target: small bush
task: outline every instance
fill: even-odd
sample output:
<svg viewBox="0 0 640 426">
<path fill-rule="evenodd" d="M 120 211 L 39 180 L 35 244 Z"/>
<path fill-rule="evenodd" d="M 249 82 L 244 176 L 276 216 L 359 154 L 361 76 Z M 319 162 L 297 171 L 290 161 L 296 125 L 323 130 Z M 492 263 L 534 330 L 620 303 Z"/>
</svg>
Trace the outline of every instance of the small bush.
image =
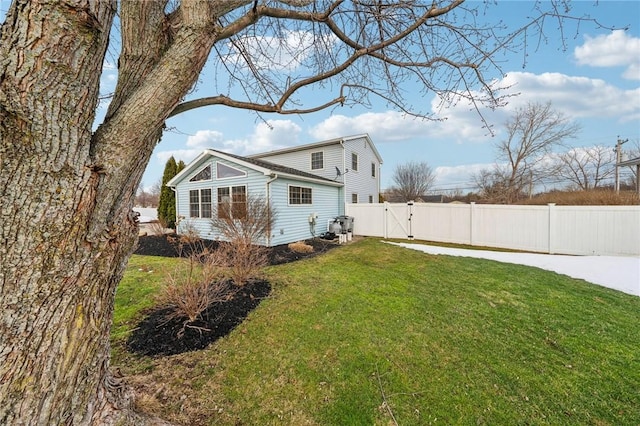
<svg viewBox="0 0 640 426">
<path fill-rule="evenodd" d="M 225 276 L 239 286 L 246 284 L 251 279 L 258 278 L 262 270 L 268 263 L 268 249 L 258 244 L 266 242 L 276 217 L 276 212 L 265 198 L 249 195 L 244 200 L 240 197 L 233 202 L 229 201 L 219 204 L 211 220 L 211 224 L 221 235 L 225 241 L 221 241 L 217 249 L 210 255 L 209 262 L 225 271 Z"/>
<path fill-rule="evenodd" d="M 189 250 L 189 255 L 186 262 L 182 263 L 173 273 L 167 276 L 166 284 L 160 295 L 160 304 L 168 308 L 167 321 L 175 319 L 184 319 L 183 327 L 178 336 L 182 335 L 185 327 L 199 319 L 202 313 L 213 303 L 227 300 L 231 297 L 233 292 L 225 285 L 223 271 L 216 267 L 215 263 L 209 261 L 209 251 L 196 233 L 188 231 L 178 238 L 178 248 L 180 256 L 185 250 Z"/>
<path fill-rule="evenodd" d="M 166 284 L 159 296 L 161 306 L 168 308 L 166 316 L 167 321 L 178 319 L 184 320 L 182 330 L 178 333 L 178 337 L 182 336 L 184 329 L 201 318 L 201 314 L 213 303 L 226 301 L 233 296 L 234 289 L 227 285 L 214 266 L 207 264 L 200 268 L 195 268 L 194 264 L 199 260 L 194 258 L 188 262 L 188 271 L 180 270 L 168 275 Z"/>
<path fill-rule="evenodd" d="M 225 288 L 222 281 L 214 281 L 210 283 L 199 281 L 191 281 L 181 282 L 174 279 L 170 279 L 168 284 L 164 287 L 163 292 L 160 297 L 164 305 L 170 309 L 167 319 L 185 319 L 186 324 L 191 323 L 199 319 L 202 312 L 208 308 L 212 303 L 227 300 L 231 295 Z"/>
<path fill-rule="evenodd" d="M 232 242 L 221 242 L 216 250 L 209 255 L 208 259 L 208 263 L 222 273 L 224 278 L 232 280 L 237 286 L 241 286 L 247 283 L 249 280 L 259 278 L 263 269 L 268 263 L 268 249 L 264 247 L 255 245 L 248 241 L 244 240 L 236 240 Z"/>
<path fill-rule="evenodd" d="M 149 234 L 152 235 L 163 235 L 165 232 L 166 226 L 165 226 L 159 221 L 153 221 L 148 224 Z"/>
<path fill-rule="evenodd" d="M 309 245 L 304 242 L 300 241 L 288 244 L 288 248 L 294 252 L 299 253 L 312 253 L 314 250 L 313 246 Z"/>
<path fill-rule="evenodd" d="M 178 257 L 186 257 L 192 260 L 197 260 L 197 263 L 204 264 L 210 252 L 204 240 L 199 235 L 197 231 L 192 224 L 188 223 L 184 226 L 184 230 L 178 237 L 168 237 L 168 240 L 177 247 Z"/>
</svg>

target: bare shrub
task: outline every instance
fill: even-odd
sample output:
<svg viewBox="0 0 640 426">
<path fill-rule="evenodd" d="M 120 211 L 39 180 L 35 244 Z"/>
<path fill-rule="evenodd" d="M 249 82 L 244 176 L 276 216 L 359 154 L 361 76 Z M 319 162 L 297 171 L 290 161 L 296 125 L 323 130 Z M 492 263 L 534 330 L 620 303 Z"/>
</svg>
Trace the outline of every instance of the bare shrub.
<svg viewBox="0 0 640 426">
<path fill-rule="evenodd" d="M 268 202 L 262 197 L 241 195 L 229 200 L 224 200 L 218 204 L 216 213 L 211 222 L 213 227 L 217 229 L 226 241 L 220 243 L 218 247 L 209 257 L 209 261 L 218 268 L 224 271 L 226 277 L 239 286 L 246 284 L 249 280 L 260 276 L 263 267 L 268 264 L 268 250 L 260 244 L 265 242 L 275 220 L 275 212 Z"/>
<path fill-rule="evenodd" d="M 182 257 L 188 249 L 187 260 L 179 265 L 174 272 L 167 276 L 166 283 L 159 297 L 161 305 L 168 308 L 166 316 L 167 321 L 178 319 L 184 320 L 183 326 L 177 337 L 183 336 L 185 327 L 196 327 L 192 324 L 201 318 L 202 313 L 213 303 L 228 300 L 234 293 L 225 282 L 223 270 L 219 269 L 214 263 L 209 261 L 210 254 L 204 242 L 199 236 L 193 227 L 187 227 L 185 233 L 177 237 L 178 254 Z"/>
<path fill-rule="evenodd" d="M 224 278 L 232 281 L 236 286 L 242 286 L 251 280 L 260 278 L 263 269 L 268 263 L 268 250 L 264 247 L 236 241 L 237 242 L 221 242 L 216 250 L 212 252 L 207 261 L 217 269 Z"/>
<path fill-rule="evenodd" d="M 233 295 L 234 291 L 232 287 L 228 286 L 224 279 L 224 274 L 213 264 L 209 262 L 202 264 L 199 256 L 194 254 L 172 273 L 167 276 L 166 283 L 159 297 L 161 306 L 167 308 L 166 320 L 183 320 L 183 326 L 177 336 L 182 337 L 185 328 L 194 327 L 193 323 L 201 318 L 203 312 L 214 303 L 228 301 Z"/>
<path fill-rule="evenodd" d="M 165 232 L 165 228 L 166 228 L 159 220 L 157 221 L 153 221 L 146 224 L 146 226 L 150 235 L 163 235 Z"/>
<path fill-rule="evenodd" d="M 193 224 L 187 223 L 183 226 L 183 230 L 178 237 L 168 237 L 169 241 L 175 244 L 179 257 L 187 257 L 191 259 L 192 257 L 200 263 L 205 263 L 210 251 L 205 242 L 200 236 Z"/>
<path fill-rule="evenodd" d="M 211 220 L 212 226 L 222 235 L 224 240 L 231 242 L 236 242 L 240 240 L 256 245 L 257 244 L 265 243 L 267 238 L 270 233 L 276 218 L 276 212 L 266 199 L 260 196 L 241 194 L 235 194 L 231 198 L 222 200 L 218 203 L 216 212 Z"/>
<path fill-rule="evenodd" d="M 288 248 L 294 252 L 299 253 L 312 253 L 314 250 L 313 246 L 309 245 L 304 242 L 300 241 L 288 244 Z"/>
</svg>

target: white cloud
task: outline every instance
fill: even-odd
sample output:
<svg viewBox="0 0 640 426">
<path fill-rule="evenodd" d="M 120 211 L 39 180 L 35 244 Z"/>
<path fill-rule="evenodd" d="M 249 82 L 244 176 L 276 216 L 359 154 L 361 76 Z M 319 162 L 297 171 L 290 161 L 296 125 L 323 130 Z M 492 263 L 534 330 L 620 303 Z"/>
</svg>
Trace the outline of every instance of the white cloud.
<svg viewBox="0 0 640 426">
<path fill-rule="evenodd" d="M 221 132 L 214 130 L 198 130 L 194 135 L 190 135 L 187 139 L 186 144 L 188 147 L 199 148 L 212 148 L 220 146 L 221 142 L 223 142 L 223 135 Z"/>
<path fill-rule="evenodd" d="M 342 136 L 353 135 L 368 133 L 376 143 L 381 142 L 400 141 L 425 136 L 432 124 L 431 120 L 416 119 L 395 111 L 387 111 L 379 113 L 366 113 L 353 117 L 349 117 L 342 115 L 334 115 L 310 129 L 309 133 L 317 140 L 324 140 Z"/>
<path fill-rule="evenodd" d="M 299 142 L 299 136 L 302 128 L 290 120 L 269 120 L 256 125 L 252 134 L 243 139 L 225 139 L 223 133 L 215 130 L 200 130 L 187 138 L 186 145 L 189 149 L 170 150 L 157 152 L 155 157 L 162 162 L 166 162 L 172 155 L 177 161 L 182 160 L 186 163 L 190 162 L 206 149 L 215 149 L 244 156 L 295 145 Z"/>
<path fill-rule="evenodd" d="M 250 155 L 296 145 L 298 142 L 301 129 L 297 124 L 289 120 L 268 120 L 265 122 L 261 122 L 256 125 L 251 135 L 244 139 L 226 140 L 223 145 L 223 150 L 231 152 L 240 155 Z"/>
<path fill-rule="evenodd" d="M 554 73 L 535 74 L 526 72 L 512 72 L 497 83 L 502 87 L 510 87 L 505 93 L 518 94 L 510 98 L 507 105 L 494 111 L 485 108 L 480 111 L 499 136 L 502 125 L 513 111 L 529 102 L 551 102 L 553 108 L 563 113 L 572 119 L 596 118 L 611 117 L 623 123 L 640 117 L 640 89 L 625 90 L 598 79 Z M 471 141 L 486 140 L 488 132 L 482 127 L 477 113 L 468 102 L 459 102 L 455 105 L 440 111 L 439 116 L 447 120 L 436 124 L 431 130 L 440 137 L 448 136 L 457 141 L 464 140 Z M 434 109 L 440 100 L 434 99 L 432 104 Z"/>
<path fill-rule="evenodd" d="M 509 98 L 506 106 L 493 110 L 482 106 L 479 111 L 493 131 L 494 136 L 499 137 L 504 123 L 516 108 L 524 106 L 528 102 L 551 102 L 553 108 L 576 120 L 594 118 L 612 118 L 620 122 L 627 122 L 640 119 L 640 89 L 625 90 L 598 79 L 554 73 L 535 74 L 526 72 L 512 72 L 494 84 L 499 87 L 510 87 L 502 93 L 518 95 Z M 492 135 L 483 122 L 474 106 L 464 99 L 454 102 L 448 107 L 441 107 L 442 101 L 435 96 L 431 102 L 433 117 L 441 120 L 419 120 L 394 111 L 375 113 L 370 112 L 355 116 L 334 115 L 310 129 L 310 133 L 315 139 L 322 140 L 341 136 L 368 133 L 376 143 L 400 141 L 419 138 L 424 139 L 447 138 L 453 143 L 485 143 L 492 139 Z"/>
<path fill-rule="evenodd" d="M 182 149 L 180 150 L 175 150 L 161 151 L 156 154 L 156 158 L 163 164 L 167 162 L 172 155 L 177 162 L 181 160 L 187 163 L 191 162 L 194 159 L 204 150 L 200 149 Z"/>
<path fill-rule="evenodd" d="M 250 138 L 249 145 L 245 147 L 245 152 L 250 153 L 257 153 L 296 145 L 298 143 L 300 134 L 302 130 L 299 125 L 289 120 L 266 120 L 268 121 L 257 124 Z"/>
<path fill-rule="evenodd" d="M 444 166 L 436 167 L 434 171 L 436 178 L 434 182 L 433 189 L 442 192 L 450 190 L 459 189 L 466 192 L 476 189 L 476 185 L 474 181 L 474 175 L 485 169 L 491 169 L 494 164 L 492 163 L 487 163 L 485 164 L 473 164 L 454 166 Z"/>
<path fill-rule="evenodd" d="M 595 37 L 585 36 L 585 40 L 584 44 L 575 48 L 574 55 L 578 64 L 596 67 L 610 67 L 623 66 L 628 68 L 622 75 L 628 79 L 640 80 L 640 38 L 632 37 L 627 34 L 624 30 L 614 30 L 610 34 L 604 35 L 599 35 Z"/>
<path fill-rule="evenodd" d="M 515 105 L 521 105 L 528 101 L 537 101 L 542 102 L 551 101 L 554 108 L 559 110 L 573 118 L 604 117 L 610 117 L 617 118 L 621 121 L 626 121 L 630 117 L 640 113 L 640 103 L 638 103 L 640 88 L 631 90 L 623 90 L 600 79 L 594 79 L 583 77 L 570 76 L 558 73 L 545 73 L 537 75 L 532 73 L 516 72 L 508 75 L 505 80 L 514 84 L 514 89 L 522 94 L 511 103 Z"/>
</svg>

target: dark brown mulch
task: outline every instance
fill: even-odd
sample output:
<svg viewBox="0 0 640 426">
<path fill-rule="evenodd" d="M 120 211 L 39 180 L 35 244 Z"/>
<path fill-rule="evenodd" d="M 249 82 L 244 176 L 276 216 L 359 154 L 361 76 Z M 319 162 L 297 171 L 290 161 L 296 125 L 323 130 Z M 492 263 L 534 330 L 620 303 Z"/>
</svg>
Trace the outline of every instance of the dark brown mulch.
<svg viewBox="0 0 640 426">
<path fill-rule="evenodd" d="M 213 251 L 218 245 L 218 241 L 202 240 L 190 245 L 188 244 L 180 244 L 178 236 L 174 234 L 166 234 L 164 235 L 158 235 L 144 236 L 140 237 L 135 254 L 168 257 L 187 257 L 194 252 L 199 252 L 205 247 Z M 335 240 L 329 240 L 318 238 L 305 240 L 306 244 L 310 245 L 315 249 L 310 253 L 297 253 L 288 248 L 288 245 L 282 245 L 269 248 L 269 260 L 271 265 L 281 264 L 312 257 L 325 252 L 339 246 Z"/>
<path fill-rule="evenodd" d="M 248 283 L 238 289 L 233 283 L 226 283 L 230 297 L 227 301 L 213 303 L 203 312 L 198 320 L 187 324 L 184 318 L 167 320 L 168 308 L 160 308 L 150 311 L 147 315 L 135 328 L 127 341 L 127 349 L 138 354 L 150 356 L 164 356 L 202 349 L 230 332 L 245 319 L 250 312 L 258 306 L 261 300 L 269 296 L 272 286 L 266 281 L 257 280 Z M 214 249 L 218 244 L 214 241 L 202 241 L 191 246 L 185 245 L 179 246 L 177 237 L 174 235 L 140 236 L 136 254 L 170 257 L 187 256 L 204 248 Z M 315 256 L 339 246 L 335 242 L 321 239 L 312 239 L 305 242 L 315 248 L 312 253 L 295 253 L 286 245 L 269 248 L 270 265 L 281 264 Z"/>
<path fill-rule="evenodd" d="M 265 281 L 252 281 L 237 290 L 233 283 L 227 283 L 227 289 L 232 295 L 229 301 L 212 303 L 201 315 L 200 319 L 187 324 L 184 319 L 175 319 L 167 320 L 167 316 L 170 312 L 168 308 L 156 309 L 141 321 L 127 341 L 127 348 L 136 354 L 151 356 L 161 356 L 172 355 L 206 348 L 209 344 L 228 334 L 247 317 L 250 312 L 257 307 L 263 298 L 268 297 L 271 290 L 270 284 Z"/>
</svg>

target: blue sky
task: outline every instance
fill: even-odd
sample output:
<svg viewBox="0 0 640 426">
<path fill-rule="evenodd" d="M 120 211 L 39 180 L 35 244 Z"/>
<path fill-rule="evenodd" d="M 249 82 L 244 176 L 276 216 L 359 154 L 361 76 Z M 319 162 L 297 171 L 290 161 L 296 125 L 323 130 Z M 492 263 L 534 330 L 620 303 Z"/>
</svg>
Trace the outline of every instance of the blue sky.
<svg viewBox="0 0 640 426">
<path fill-rule="evenodd" d="M 425 161 L 435 170 L 437 177 L 434 189 L 472 191 L 473 185 L 472 173 L 492 165 L 496 157 L 494 146 L 502 137 L 501 126 L 514 109 L 529 102 L 552 102 L 553 107 L 572 118 L 582 126 L 582 131 L 572 143 L 574 147 L 609 146 L 614 147 L 618 136 L 631 142 L 624 147 L 640 144 L 640 1 L 625 1 L 600 1 L 596 8 L 593 1 L 574 1 L 572 15 L 590 15 L 606 25 L 619 28 L 626 27 L 626 31 L 605 29 L 586 24 L 578 29 L 570 23 L 565 24 L 565 47 L 558 42 L 561 38 L 556 25 L 547 25 L 545 31 L 548 37 L 536 46 L 531 46 L 526 57 L 520 52 L 515 52 L 501 65 L 506 76 L 494 75 L 498 82 L 511 86 L 510 93 L 517 93 L 504 108 L 495 111 L 483 110 L 483 116 L 493 125 L 494 135 L 488 133 L 477 113 L 464 103 L 440 109 L 434 95 L 411 100 L 431 109 L 437 121 L 409 118 L 384 106 L 373 104 L 369 107 L 343 107 L 300 116 L 268 114 L 259 116 L 252 112 L 217 106 L 196 109 L 170 119 L 167 123 L 168 128 L 154 152 L 143 178 L 143 185 L 148 188 L 161 179 L 165 162 L 171 155 L 188 163 L 207 147 L 244 155 L 337 137 L 368 133 L 384 159 L 381 175 L 383 189 L 391 185 L 391 176 L 396 165 L 412 161 Z M 515 26 L 522 23 L 532 13 L 533 1 L 500 1 L 492 9 L 498 18 Z M 102 78 L 102 92 L 112 91 L 117 77 L 115 68 L 107 61 Z M 310 95 L 329 99 L 331 95 L 317 92 Z M 198 85 L 205 93 L 207 77 Z M 2 12 L 8 7 L 8 2 L 0 0 Z"/>
</svg>

